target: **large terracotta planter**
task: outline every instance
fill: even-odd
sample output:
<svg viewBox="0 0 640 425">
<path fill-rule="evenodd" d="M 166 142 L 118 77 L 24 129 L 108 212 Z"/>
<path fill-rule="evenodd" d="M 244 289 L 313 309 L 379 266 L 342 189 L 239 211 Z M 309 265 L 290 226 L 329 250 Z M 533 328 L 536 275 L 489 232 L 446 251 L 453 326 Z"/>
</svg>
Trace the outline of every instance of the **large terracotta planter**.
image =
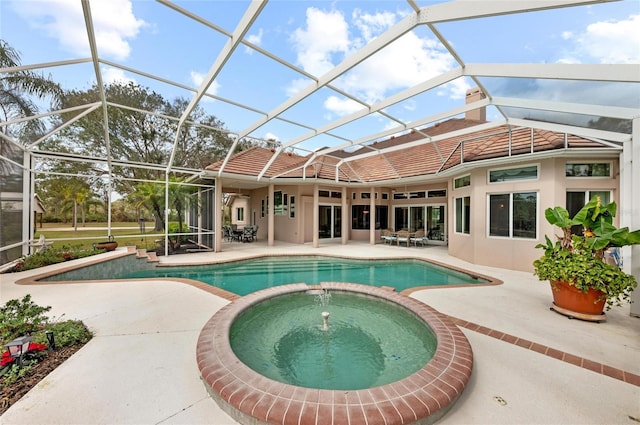
<svg viewBox="0 0 640 425">
<path fill-rule="evenodd" d="M 606 301 L 604 298 L 600 299 L 603 294 L 601 291 L 590 288 L 586 293 L 569 284 L 565 281 L 552 281 L 551 286 L 553 295 L 554 305 L 563 310 L 576 313 L 575 317 L 584 318 L 579 315 L 596 316 L 603 316 L 603 312 Z"/>
</svg>

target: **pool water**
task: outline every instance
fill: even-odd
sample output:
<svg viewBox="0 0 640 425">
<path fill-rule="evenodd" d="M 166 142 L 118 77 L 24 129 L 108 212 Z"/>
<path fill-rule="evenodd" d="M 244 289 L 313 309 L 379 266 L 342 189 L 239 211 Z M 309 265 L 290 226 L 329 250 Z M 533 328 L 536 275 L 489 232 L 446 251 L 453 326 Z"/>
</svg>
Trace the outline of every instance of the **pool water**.
<svg viewBox="0 0 640 425">
<path fill-rule="evenodd" d="M 432 358 L 437 346 L 435 336 L 428 326 L 407 309 L 383 300 L 353 294 L 333 293 L 327 305 L 322 305 L 312 296 L 305 293 L 297 293 L 273 298 L 253 306 L 235 319 L 231 327 L 229 337 L 232 350 L 241 361 L 258 373 L 280 382 L 308 388 L 343 390 L 356 390 L 383 385 L 400 380 L 419 370 Z M 328 329 L 323 329 L 322 311 L 330 312 Z"/>
<path fill-rule="evenodd" d="M 246 295 L 262 289 L 292 283 L 303 283 L 314 285 L 323 282 L 347 282 L 378 286 L 390 286 L 399 291 L 414 287 L 423 286 L 487 283 L 484 279 L 419 260 L 404 259 L 396 260 L 381 259 L 373 260 L 362 260 L 307 256 L 282 256 L 253 259 L 215 265 L 156 267 L 152 269 L 133 272 L 117 277 L 122 279 L 130 278 L 178 277 L 201 281 L 239 295 Z"/>
</svg>

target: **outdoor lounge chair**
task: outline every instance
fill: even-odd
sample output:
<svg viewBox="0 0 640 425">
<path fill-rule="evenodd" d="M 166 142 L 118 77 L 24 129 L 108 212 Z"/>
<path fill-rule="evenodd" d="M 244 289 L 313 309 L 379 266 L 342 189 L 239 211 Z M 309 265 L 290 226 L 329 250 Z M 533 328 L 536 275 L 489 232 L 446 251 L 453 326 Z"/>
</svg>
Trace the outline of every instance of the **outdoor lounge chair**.
<svg viewBox="0 0 640 425">
<path fill-rule="evenodd" d="M 397 244 L 398 246 L 402 243 L 407 245 L 405 246 L 409 246 L 410 239 L 409 232 L 408 230 L 402 230 L 397 232 Z"/>
<path fill-rule="evenodd" d="M 410 237 L 410 242 L 414 244 L 414 246 L 417 246 L 417 244 L 422 244 L 420 245 L 425 246 L 428 240 L 428 238 L 424 235 L 424 231 L 425 230 L 421 229 L 416 231 L 414 235 Z"/>
<path fill-rule="evenodd" d="M 383 229 L 381 232 L 381 238 L 383 241 L 383 243 L 387 243 L 391 244 L 397 240 L 396 236 L 395 236 L 391 230 L 387 229 Z"/>
</svg>

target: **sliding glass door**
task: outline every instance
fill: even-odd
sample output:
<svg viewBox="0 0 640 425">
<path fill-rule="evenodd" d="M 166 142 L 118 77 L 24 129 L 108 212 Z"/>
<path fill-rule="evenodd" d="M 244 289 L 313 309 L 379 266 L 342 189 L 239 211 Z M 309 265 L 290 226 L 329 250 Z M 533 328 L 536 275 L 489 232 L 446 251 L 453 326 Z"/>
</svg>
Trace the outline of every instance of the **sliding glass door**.
<svg viewBox="0 0 640 425">
<path fill-rule="evenodd" d="M 337 205 L 319 205 L 319 238 L 336 238 L 341 237 L 341 206 Z"/>
<path fill-rule="evenodd" d="M 426 206 L 427 225 L 425 231 L 430 241 L 446 243 L 446 232 L 447 228 L 446 223 L 446 205 L 441 205 Z"/>
<path fill-rule="evenodd" d="M 425 206 L 401 206 L 395 207 L 394 222 L 395 225 L 394 230 L 409 230 L 411 233 L 424 228 L 425 218 L 424 214 L 425 210 Z"/>
</svg>

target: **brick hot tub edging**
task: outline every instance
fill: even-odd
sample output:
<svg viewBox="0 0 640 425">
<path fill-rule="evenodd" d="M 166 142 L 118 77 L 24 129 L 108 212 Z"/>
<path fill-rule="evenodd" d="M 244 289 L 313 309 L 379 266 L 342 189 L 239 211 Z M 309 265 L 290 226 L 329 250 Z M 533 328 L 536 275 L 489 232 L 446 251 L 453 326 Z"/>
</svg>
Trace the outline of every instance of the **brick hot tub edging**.
<svg viewBox="0 0 640 425">
<path fill-rule="evenodd" d="M 242 424 L 323 425 L 341 424 L 360 425 L 432 424 L 444 415 L 462 393 L 471 375 L 473 364 L 473 356 L 470 344 L 460 329 L 445 315 L 415 299 L 377 287 L 337 282 L 324 282 L 319 286 L 330 291 L 350 292 L 384 299 L 409 309 L 430 327 L 437 339 L 437 347 L 433 357 L 423 368 L 403 379 L 383 386 L 351 391 L 304 388 L 278 382 L 260 375 L 241 362 L 232 351 L 229 339 L 229 330 L 235 318 L 252 305 L 273 297 L 313 289 L 305 284 L 291 284 L 266 289 L 237 299 L 214 314 L 201 331 L 196 348 L 197 362 L 203 382 L 212 397 L 225 412 Z"/>
</svg>

